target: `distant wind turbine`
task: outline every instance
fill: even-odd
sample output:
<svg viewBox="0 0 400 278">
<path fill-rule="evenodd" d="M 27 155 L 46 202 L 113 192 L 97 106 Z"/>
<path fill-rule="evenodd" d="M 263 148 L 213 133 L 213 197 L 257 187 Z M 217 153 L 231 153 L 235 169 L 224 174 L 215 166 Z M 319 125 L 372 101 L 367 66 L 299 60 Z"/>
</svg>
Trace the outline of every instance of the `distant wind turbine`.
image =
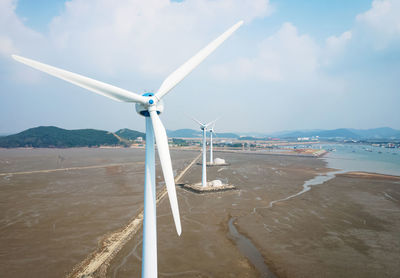
<svg viewBox="0 0 400 278">
<path fill-rule="evenodd" d="M 216 120 L 215 119 L 213 126 L 209 129 L 210 135 L 210 157 L 209 162 L 210 160 L 210 165 L 214 164 L 213 155 L 213 134 L 216 135 L 215 130 L 215 124 Z"/>
<path fill-rule="evenodd" d="M 146 125 L 145 171 L 143 238 L 142 269 L 142 277 L 157 277 L 157 241 L 156 218 L 156 195 L 154 138 L 156 143 L 173 216 L 178 235 L 181 235 L 181 225 L 172 166 L 170 156 L 166 131 L 158 115 L 163 112 L 164 108 L 162 98 L 180 82 L 208 56 L 242 25 L 244 21 L 239 21 L 182 65 L 165 79 L 156 93 L 145 93 L 141 95 L 74 73 L 19 56 L 11 55 L 14 59 L 22 63 L 96 93 L 117 101 L 136 103 L 136 112 L 145 117 Z"/>
<path fill-rule="evenodd" d="M 202 187 L 206 187 L 207 185 L 207 180 L 206 169 L 207 165 L 206 154 L 206 132 L 208 127 L 216 121 L 216 120 L 213 121 L 206 124 L 205 124 L 201 122 L 196 119 L 192 118 L 195 122 L 199 124 L 200 128 L 201 129 L 203 133 L 202 148 Z"/>
</svg>

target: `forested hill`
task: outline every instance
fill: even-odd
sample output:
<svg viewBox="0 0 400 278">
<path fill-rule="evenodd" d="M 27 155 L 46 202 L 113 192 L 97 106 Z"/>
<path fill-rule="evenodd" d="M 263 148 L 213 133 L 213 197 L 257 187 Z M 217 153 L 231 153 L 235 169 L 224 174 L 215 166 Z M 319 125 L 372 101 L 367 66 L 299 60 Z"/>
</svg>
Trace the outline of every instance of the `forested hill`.
<svg viewBox="0 0 400 278">
<path fill-rule="evenodd" d="M 138 131 L 125 128 L 124 129 L 120 129 L 114 133 L 122 138 L 129 140 L 134 140 L 139 137 L 142 137 L 143 141 L 145 138 L 145 133 L 140 132 Z"/>
<path fill-rule="evenodd" d="M 0 137 L 0 147 L 7 148 L 25 147 L 44 148 L 57 148 L 80 147 L 111 146 L 127 144 L 113 133 L 101 130 L 90 129 L 68 130 L 52 126 L 41 126 L 34 128 L 28 129 L 19 133 L 12 135 Z"/>
</svg>

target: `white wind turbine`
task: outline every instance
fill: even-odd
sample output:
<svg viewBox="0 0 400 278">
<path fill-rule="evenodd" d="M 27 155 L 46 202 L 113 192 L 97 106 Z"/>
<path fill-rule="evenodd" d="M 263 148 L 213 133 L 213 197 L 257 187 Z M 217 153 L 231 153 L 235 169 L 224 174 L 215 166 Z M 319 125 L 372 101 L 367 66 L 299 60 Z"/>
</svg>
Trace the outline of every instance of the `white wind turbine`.
<svg viewBox="0 0 400 278">
<path fill-rule="evenodd" d="M 206 133 L 208 126 L 209 126 L 215 122 L 216 120 L 213 121 L 206 124 L 203 123 L 193 118 L 192 119 L 200 125 L 200 129 L 201 129 L 203 133 L 202 148 L 202 187 L 206 187 L 207 185 L 206 166 L 207 166 L 206 155 Z"/>
<path fill-rule="evenodd" d="M 157 241 L 156 218 L 156 197 L 154 137 L 156 143 L 173 216 L 178 235 L 181 235 L 181 224 L 180 219 L 174 179 L 166 132 L 164 127 L 159 117 L 164 108 L 162 98 L 181 81 L 208 56 L 242 25 L 244 21 L 240 21 L 234 25 L 205 47 L 176 70 L 165 79 L 156 93 L 146 93 L 141 95 L 77 74 L 16 55 L 11 55 L 14 59 L 29 66 L 89 90 L 117 101 L 136 103 L 136 111 L 141 115 L 145 117 L 146 123 L 145 173 L 143 237 L 142 270 L 142 277 L 157 277 Z"/>
<path fill-rule="evenodd" d="M 210 157 L 209 162 L 210 160 L 210 165 L 214 164 L 213 155 L 213 134 L 215 134 L 216 136 L 215 129 L 215 124 L 216 120 L 215 119 L 213 126 L 209 129 L 210 135 Z"/>
</svg>

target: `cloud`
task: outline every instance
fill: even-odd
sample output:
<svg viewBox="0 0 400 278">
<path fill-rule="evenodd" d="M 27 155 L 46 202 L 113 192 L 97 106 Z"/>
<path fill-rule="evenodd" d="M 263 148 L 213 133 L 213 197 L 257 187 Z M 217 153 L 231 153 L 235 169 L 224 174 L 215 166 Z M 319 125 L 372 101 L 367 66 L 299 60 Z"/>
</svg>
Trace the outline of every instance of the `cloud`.
<svg viewBox="0 0 400 278">
<path fill-rule="evenodd" d="M 49 41 L 59 54 L 67 52 L 68 57 L 77 57 L 89 64 L 95 65 L 98 69 L 111 74 L 120 71 L 128 70 L 163 77 L 189 58 L 198 50 L 216 36 L 239 20 L 244 18 L 248 22 L 256 18 L 268 15 L 271 9 L 268 0 L 253 0 L 239 1 L 227 0 L 217 1 L 205 0 L 185 1 L 177 3 L 166 0 L 136 1 L 96 1 L 92 0 L 82 1 L 75 0 L 66 3 L 65 11 L 51 22 Z"/>
<path fill-rule="evenodd" d="M 10 38 L 2 36 L 1 38 L 0 36 L 0 54 L 4 56 L 8 56 L 12 53 L 16 52 L 16 49 L 14 45 L 12 40 Z"/>
<path fill-rule="evenodd" d="M 328 66 L 336 62 L 334 61 L 345 52 L 346 48 L 350 42 L 352 38 L 352 32 L 350 31 L 346 31 L 341 34 L 342 35 L 336 36 L 332 36 L 328 37 L 325 41 L 324 52 L 321 63 L 325 66 Z"/>
<path fill-rule="evenodd" d="M 356 16 L 356 20 L 357 24 L 356 28 L 358 28 L 361 36 L 369 38 L 369 42 L 373 45 L 375 49 L 383 49 L 393 42 L 399 42 L 400 38 L 400 0 L 374 0 L 372 3 L 371 9 Z"/>
<path fill-rule="evenodd" d="M 65 127 L 82 127 L 82 125 L 113 130 L 115 126 L 142 129 L 143 121 L 132 121 L 132 106 L 111 102 L 107 99 L 90 94 L 81 93 L 80 89 L 19 64 L 10 58 L 10 54 L 15 53 L 75 72 L 140 93 L 144 90 L 156 90 L 164 78 L 222 32 L 241 19 L 245 19 L 245 25 L 251 24 L 253 20 L 267 16 L 272 13 L 273 9 L 268 0 L 218 0 L 191 0 L 177 3 L 166 0 L 122 0 L 118 1 L 106 0 L 66 0 L 64 10 L 49 22 L 47 30 L 41 34 L 24 25 L 24 20 L 18 17 L 15 12 L 17 1 L 4 0 L 0 2 L 0 68 L 4 74 L 0 78 L 0 103 L 12 103 L 0 112 L 0 118 L 6 118 L 13 111 L 25 111 L 36 114 L 31 119 L 39 124 L 57 124 L 61 121 Z M 219 51 L 219 55 L 212 55 L 197 71 L 197 77 L 207 72 L 209 62 L 214 63 L 229 53 L 229 44 L 224 44 Z M 175 89 L 177 91 L 187 85 L 186 90 L 192 85 L 188 79 Z M 85 124 L 73 118 L 86 118 Z M 53 107 L 58 107 L 57 113 L 50 111 Z M 196 76 L 191 75 L 191 81 L 196 80 Z M 9 128 L 16 129 L 10 121 Z M 74 108 L 73 116 L 70 112 L 70 107 Z M 46 85 L 39 84 L 46 79 Z M 235 40 L 236 33 L 230 40 Z M 48 112 L 53 117 L 47 118 Z M 170 100 L 175 97 L 171 93 Z M 180 121 L 173 121 L 177 125 Z M 196 89 L 200 87 L 197 82 Z"/>
<path fill-rule="evenodd" d="M 26 50 L 32 43 L 34 47 L 36 41 L 39 41 L 43 38 L 40 34 L 26 27 L 21 19 L 14 13 L 16 6 L 16 1 L 12 0 L 2 0 L 0 3 L 0 54 L 4 60 L 4 58 L 9 58 L 9 55 L 17 51 Z"/>
<path fill-rule="evenodd" d="M 11 58 L 11 54 L 18 53 L 40 53 L 42 48 L 41 47 L 44 43 L 42 35 L 26 27 L 23 22 L 15 13 L 16 1 L 12 0 L 4 0 L 0 2 L 0 69 L 3 73 L 0 77 L 0 83 L 4 83 L 9 80 L 12 80 L 20 82 L 35 83 L 37 80 L 38 74 L 26 74 L 27 70 L 23 69 L 21 70 Z M 0 91 L 0 93 L 5 93 L 4 91 Z"/>
<path fill-rule="evenodd" d="M 0 54 L 9 59 L 9 55 L 15 52 L 41 61 L 71 69 L 79 68 L 84 72 L 95 71 L 108 76 L 114 76 L 127 72 L 160 78 L 164 77 L 189 58 L 197 51 L 207 43 L 239 20 L 245 19 L 248 24 L 255 19 L 269 15 L 273 10 L 268 0 L 246 0 L 242 1 L 228 0 L 215 1 L 211 0 L 198 0 L 178 2 L 172 2 L 168 0 L 150 0 L 146 1 L 130 0 L 113 1 L 109 0 L 98 1 L 94 0 L 74 0 L 65 2 L 65 9 L 49 23 L 48 33 L 41 34 L 25 26 L 23 21 L 15 14 L 15 10 L 17 2 L 13 0 L 0 1 Z"/>
<path fill-rule="evenodd" d="M 321 78 L 328 82 L 331 70 L 344 71 L 358 67 L 364 67 L 366 63 L 373 63 L 372 59 L 381 60 L 382 53 L 396 52 L 400 44 L 400 0 L 374 0 L 369 10 L 359 14 L 355 17 L 354 25 L 349 29 L 338 35 L 333 35 L 325 39 L 323 43 L 317 43 L 315 39 L 308 34 L 300 33 L 292 23 L 284 23 L 276 32 L 257 44 L 258 48 L 255 54 L 240 57 L 233 61 L 212 66 L 212 71 L 216 78 L 226 80 L 234 76 L 234 80 L 263 80 L 267 82 L 294 82 L 309 83 L 310 87 Z M 335 86 L 343 89 L 343 86 Z"/>
<path fill-rule="evenodd" d="M 245 25 L 197 70 L 195 74 L 178 86 L 175 93 L 168 96 L 168 109 L 182 111 L 182 102 L 192 112 L 198 111 L 198 116 L 206 118 L 211 114 L 222 109 L 221 105 L 229 97 L 230 109 L 223 109 L 224 114 L 226 129 L 256 129 L 259 124 L 267 129 L 298 128 L 315 123 L 321 127 L 338 119 L 337 107 L 343 107 L 341 124 L 347 124 L 350 119 L 361 121 L 368 118 L 368 110 L 372 110 L 381 102 L 398 103 L 398 59 L 393 59 L 399 52 L 399 1 L 380 0 L 372 2 L 371 8 L 354 18 L 354 25 L 326 38 L 316 38 L 291 22 L 281 23 L 276 27 L 268 20 L 262 20 L 275 11 L 268 0 L 194 0 L 179 2 L 172 2 L 168 0 L 119 0 L 73 0 L 65 2 L 65 9 L 50 22 L 46 33 L 39 33 L 24 25 L 24 21 L 15 14 L 16 0 L 0 0 L 0 68 L 4 74 L 0 76 L 0 103 L 12 103 L 15 107 L 1 109 L 1 118 L 5 118 L 10 111 L 31 111 L 33 101 L 37 109 L 36 113 L 43 113 L 42 119 L 37 119 L 38 124 L 48 123 L 55 124 L 61 119 L 72 127 L 83 127 L 80 120 L 71 120 L 70 108 L 74 107 L 74 117 L 87 119 L 85 125 L 101 128 L 125 127 L 140 124 L 131 121 L 131 108 L 91 94 L 74 93 L 75 87 L 49 77 L 45 85 L 25 86 L 24 81 L 30 83 L 47 78 L 44 74 L 32 70 L 11 60 L 9 56 L 12 52 L 86 75 L 137 92 L 147 89 L 155 90 L 165 77 L 218 35 L 240 19 L 245 19 Z M 182 128 L 182 116 L 178 113 L 164 113 L 165 124 L 170 128 Z M 56 107 L 58 114 L 51 111 L 52 119 L 46 117 L 48 108 Z M 363 107 L 369 107 L 362 111 L 354 104 L 364 99 Z M 206 110 L 198 104 L 205 99 L 210 100 Z M 39 93 L 42 99 L 51 101 L 40 103 L 36 100 Z M 392 119 L 397 118 L 398 112 L 393 112 Z M 274 32 L 264 33 L 271 28 L 276 28 Z M 253 97 L 242 97 L 243 92 Z M 272 116 L 276 121 L 265 121 Z M 382 97 L 382 85 L 386 86 Z M 15 92 L 15 96 L 5 92 Z M 255 118 L 262 123 L 255 123 Z"/>
<path fill-rule="evenodd" d="M 288 22 L 283 24 L 277 32 L 268 37 L 258 44 L 258 50 L 255 56 L 251 58 L 245 57 L 226 65 L 220 65 L 216 66 L 212 69 L 214 74 L 220 78 L 227 78 L 232 75 L 238 78 L 247 79 L 258 79 L 266 81 L 281 82 L 292 80 L 303 80 L 312 78 L 319 66 L 318 58 L 320 50 L 319 46 L 315 42 L 311 37 L 306 34 L 300 34 L 295 26 Z"/>
</svg>

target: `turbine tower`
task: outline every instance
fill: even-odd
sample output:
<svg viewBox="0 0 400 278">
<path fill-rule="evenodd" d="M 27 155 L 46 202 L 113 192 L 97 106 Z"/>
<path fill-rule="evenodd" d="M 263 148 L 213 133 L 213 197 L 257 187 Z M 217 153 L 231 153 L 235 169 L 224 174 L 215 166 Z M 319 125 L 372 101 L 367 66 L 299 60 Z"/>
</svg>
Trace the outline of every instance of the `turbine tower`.
<svg viewBox="0 0 400 278">
<path fill-rule="evenodd" d="M 213 121 L 206 124 L 203 123 L 193 118 L 192 119 L 200 125 L 200 129 L 201 129 L 203 133 L 202 148 L 202 187 L 206 187 L 207 185 L 206 168 L 207 164 L 206 157 L 206 133 L 208 126 L 209 126 L 215 122 L 216 120 Z"/>
<path fill-rule="evenodd" d="M 156 218 L 156 194 L 155 171 L 155 149 L 154 142 L 156 142 L 164 178 L 167 189 L 173 217 L 177 233 L 181 235 L 181 225 L 173 173 L 167 138 L 166 131 L 158 115 L 163 112 L 164 107 L 162 98 L 180 82 L 208 56 L 242 25 L 244 21 L 240 21 L 234 25 L 201 50 L 194 56 L 172 73 L 165 79 L 156 93 L 146 93 L 141 95 L 74 73 L 16 55 L 11 55 L 14 59 L 22 63 L 96 93 L 117 101 L 136 103 L 136 110 L 140 115 L 145 117 L 146 129 L 145 166 L 143 238 L 142 269 L 142 277 L 149 277 L 153 278 L 157 277 L 157 241 Z"/>
<path fill-rule="evenodd" d="M 213 155 L 213 134 L 215 134 L 215 121 L 216 121 L 215 119 L 213 126 L 209 129 L 210 135 L 210 160 L 209 160 L 211 165 L 214 164 Z"/>
</svg>

